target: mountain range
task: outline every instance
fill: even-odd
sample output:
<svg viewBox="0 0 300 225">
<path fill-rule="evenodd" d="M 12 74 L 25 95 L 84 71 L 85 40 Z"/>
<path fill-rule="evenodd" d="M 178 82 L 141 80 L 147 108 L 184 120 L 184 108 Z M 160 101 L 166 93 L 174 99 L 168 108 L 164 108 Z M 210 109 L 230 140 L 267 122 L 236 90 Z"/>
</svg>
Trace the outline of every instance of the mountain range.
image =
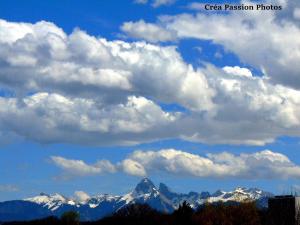
<svg viewBox="0 0 300 225">
<path fill-rule="evenodd" d="M 133 190 L 127 194 L 118 196 L 103 194 L 91 197 L 84 201 L 80 201 L 57 194 L 50 195 L 43 193 L 37 196 L 20 200 L 0 202 L 0 221 L 13 221 L 37 219 L 49 216 L 59 216 L 68 211 L 76 211 L 80 213 L 80 218 L 85 221 L 90 220 L 96 220 L 111 214 L 128 205 L 136 203 L 147 204 L 157 210 L 170 213 L 177 209 L 185 200 L 191 207 L 195 209 L 207 202 L 208 203 L 224 202 L 229 203 L 249 201 L 255 201 L 258 207 L 267 207 L 267 200 L 274 194 L 255 188 L 237 188 L 233 191 L 227 192 L 219 190 L 212 194 L 208 192 L 190 192 L 187 194 L 173 192 L 169 187 L 160 182 L 158 189 L 149 178 L 143 178 Z"/>
</svg>

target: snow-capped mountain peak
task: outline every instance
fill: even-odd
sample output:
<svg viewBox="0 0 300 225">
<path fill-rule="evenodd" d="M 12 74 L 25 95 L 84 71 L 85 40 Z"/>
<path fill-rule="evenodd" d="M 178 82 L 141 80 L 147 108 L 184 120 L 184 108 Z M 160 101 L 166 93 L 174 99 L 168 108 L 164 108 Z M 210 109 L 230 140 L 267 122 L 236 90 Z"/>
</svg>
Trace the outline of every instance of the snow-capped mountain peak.
<svg viewBox="0 0 300 225">
<path fill-rule="evenodd" d="M 113 203 L 117 201 L 122 197 L 120 196 L 115 196 L 107 194 L 100 194 L 102 195 L 97 195 L 88 199 L 84 202 L 81 202 L 81 204 L 85 204 L 89 206 L 91 208 L 95 208 L 99 206 L 101 204 L 106 203 L 108 204 Z"/>
<path fill-rule="evenodd" d="M 50 195 L 43 193 L 40 194 L 40 195 L 30 198 L 24 199 L 25 201 L 29 201 L 35 203 L 36 203 L 53 211 L 57 209 L 62 205 L 65 204 L 74 205 L 76 204 L 75 201 L 74 201 L 63 196 L 57 193 Z"/>
<path fill-rule="evenodd" d="M 54 195 L 50 195 L 43 193 L 40 194 L 40 195 L 30 198 L 24 199 L 27 201 L 35 202 L 36 203 L 47 203 L 51 201 L 54 202 L 66 202 L 67 200 L 67 198 L 57 193 L 53 194 Z"/>
<path fill-rule="evenodd" d="M 212 194 L 208 192 L 190 192 L 186 194 L 178 193 L 171 190 L 167 185 L 160 183 L 159 188 L 156 188 L 152 181 L 147 178 L 143 178 L 131 192 L 121 196 L 117 196 L 106 194 L 102 194 L 91 197 L 83 201 L 65 197 L 57 193 L 50 195 L 43 193 L 35 197 L 24 199 L 24 201 L 31 202 L 40 205 L 45 210 L 49 210 L 47 216 L 52 215 L 60 216 L 65 211 L 75 210 L 81 213 L 88 220 L 98 219 L 106 215 L 113 213 L 130 204 L 136 203 L 147 204 L 158 210 L 166 212 L 170 212 L 179 207 L 179 205 L 186 201 L 195 209 L 206 202 L 214 203 L 217 202 L 234 202 L 255 201 L 260 207 L 267 207 L 267 200 L 272 194 L 256 188 L 248 188 L 238 187 L 231 191 L 225 191 L 219 190 Z"/>
<path fill-rule="evenodd" d="M 143 178 L 137 185 L 134 190 L 133 193 L 136 197 L 137 196 L 148 194 L 154 194 L 158 192 L 158 191 L 155 186 L 150 179 L 146 178 Z"/>
</svg>

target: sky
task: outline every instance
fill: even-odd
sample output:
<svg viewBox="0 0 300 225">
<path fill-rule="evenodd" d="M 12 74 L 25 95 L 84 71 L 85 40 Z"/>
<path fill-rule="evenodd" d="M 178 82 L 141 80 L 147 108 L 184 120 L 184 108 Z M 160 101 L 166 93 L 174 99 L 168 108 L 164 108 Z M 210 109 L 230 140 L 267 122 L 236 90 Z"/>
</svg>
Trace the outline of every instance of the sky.
<svg viewBox="0 0 300 225">
<path fill-rule="evenodd" d="M 149 177 L 157 186 L 161 181 L 177 192 L 231 190 L 237 187 L 256 187 L 278 194 L 285 194 L 300 190 L 300 3 L 292 0 L 241 1 L 226 1 L 231 4 L 254 5 L 258 4 L 282 6 L 282 10 L 225 11 L 204 10 L 205 1 L 165 0 L 88 0 L 54 0 L 48 1 L 26 0 L 0 0 L 0 201 L 25 198 L 37 195 L 41 192 L 62 194 L 71 197 L 80 190 L 92 196 L 101 193 L 122 194 L 129 192 L 144 177 Z M 222 6 L 224 1 L 209 1 Z"/>
</svg>

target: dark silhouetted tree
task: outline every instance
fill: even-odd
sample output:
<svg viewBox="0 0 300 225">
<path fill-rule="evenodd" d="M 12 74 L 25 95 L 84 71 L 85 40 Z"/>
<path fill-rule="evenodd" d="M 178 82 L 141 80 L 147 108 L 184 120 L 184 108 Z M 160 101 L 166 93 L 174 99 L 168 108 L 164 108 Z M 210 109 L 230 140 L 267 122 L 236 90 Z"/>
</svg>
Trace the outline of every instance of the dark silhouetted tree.
<svg viewBox="0 0 300 225">
<path fill-rule="evenodd" d="M 113 216 L 113 220 L 110 220 L 110 224 L 115 224 L 119 223 L 117 221 L 122 221 L 121 224 L 124 225 L 130 224 L 131 225 L 148 225 L 159 224 L 160 218 L 161 213 L 153 209 L 149 206 L 145 204 L 132 204 L 117 211 Z M 116 222 L 113 221 L 117 220 Z"/>
<path fill-rule="evenodd" d="M 172 215 L 174 220 L 174 223 L 177 224 L 182 225 L 191 224 L 192 220 L 191 221 L 194 211 L 189 204 L 185 201 L 178 207 L 178 209 L 174 211 Z"/>
<path fill-rule="evenodd" d="M 78 212 L 73 211 L 70 211 L 63 213 L 61 217 L 61 223 L 64 225 L 79 225 L 80 221 L 80 216 Z"/>
</svg>

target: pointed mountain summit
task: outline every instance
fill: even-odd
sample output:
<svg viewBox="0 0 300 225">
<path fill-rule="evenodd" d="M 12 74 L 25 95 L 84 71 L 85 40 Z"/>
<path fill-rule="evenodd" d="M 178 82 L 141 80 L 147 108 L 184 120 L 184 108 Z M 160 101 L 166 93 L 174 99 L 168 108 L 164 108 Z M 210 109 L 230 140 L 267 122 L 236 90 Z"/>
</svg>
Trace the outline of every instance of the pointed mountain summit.
<svg viewBox="0 0 300 225">
<path fill-rule="evenodd" d="M 143 178 L 137 185 L 134 190 L 134 193 L 138 195 L 149 194 L 155 193 L 158 192 L 158 191 L 155 186 L 151 180 L 147 178 Z"/>
<path fill-rule="evenodd" d="M 151 207 L 159 211 L 167 213 L 171 213 L 186 201 L 192 208 L 196 209 L 207 202 L 209 203 L 222 202 L 226 203 L 237 202 L 254 201 L 260 207 L 267 207 L 268 199 L 272 194 L 256 188 L 246 188 L 238 187 L 231 191 L 223 191 L 219 190 L 212 195 L 208 192 L 201 192 L 177 193 L 161 182 L 158 189 L 149 178 L 143 178 L 136 186 L 134 190 L 124 195 L 116 196 L 103 194 L 92 196 L 86 201 L 80 201 L 71 197 L 66 197 L 58 193 L 50 195 L 43 193 L 37 196 L 25 199 L 21 201 L 14 201 L 0 202 L 0 222 L 9 221 L 35 219 L 51 216 L 55 216 L 60 217 L 64 212 L 71 211 L 75 211 L 79 212 L 81 219 L 87 221 L 96 220 L 112 214 L 129 205 L 137 203 L 142 204 L 147 204 Z M 11 215 L 7 214 L 8 210 L 12 211 L 15 213 Z"/>
<path fill-rule="evenodd" d="M 159 192 L 163 195 L 169 199 L 173 199 L 173 198 L 177 197 L 177 194 L 171 191 L 171 190 L 168 186 L 163 183 L 160 183 L 159 188 Z"/>
<path fill-rule="evenodd" d="M 138 184 L 133 192 L 134 197 L 135 195 L 135 200 L 134 200 L 136 203 L 147 204 L 151 207 L 160 211 L 168 213 L 168 212 L 172 212 L 174 210 L 174 206 L 173 206 L 171 201 L 158 190 L 150 179 L 146 178 L 143 178 Z M 167 186 L 166 189 L 168 190 Z"/>
</svg>

